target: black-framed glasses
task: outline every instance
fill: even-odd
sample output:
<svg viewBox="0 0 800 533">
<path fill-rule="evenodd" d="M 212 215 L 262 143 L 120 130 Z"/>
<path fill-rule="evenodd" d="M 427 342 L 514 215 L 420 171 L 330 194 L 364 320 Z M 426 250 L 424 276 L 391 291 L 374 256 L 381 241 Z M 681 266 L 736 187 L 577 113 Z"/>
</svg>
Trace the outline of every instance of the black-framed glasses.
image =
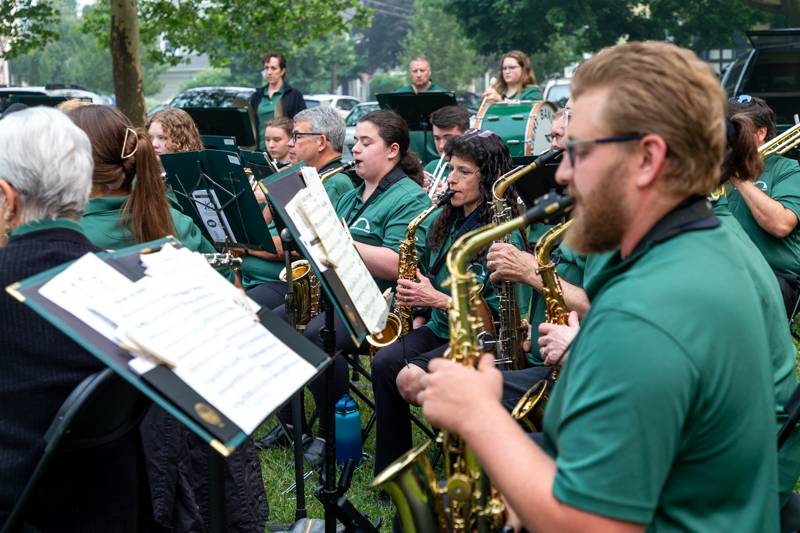
<svg viewBox="0 0 800 533">
<path fill-rule="evenodd" d="M 646 135 L 642 133 L 637 133 L 635 134 L 626 134 L 613 136 L 588 139 L 574 140 L 567 140 L 565 144 L 567 153 L 571 166 L 575 166 L 576 161 L 575 148 L 579 146 L 603 144 L 608 144 L 626 142 L 641 140 Z"/>
<path fill-rule="evenodd" d="M 753 97 L 750 95 L 746 94 L 742 94 L 735 97 L 729 99 L 730 102 L 734 102 L 740 104 L 749 104 L 753 102 Z"/>
<path fill-rule="evenodd" d="M 320 135 L 324 135 L 323 133 L 311 132 L 301 132 L 293 131 L 291 137 L 292 142 L 296 143 L 298 139 L 298 137 L 309 136 Z"/>
</svg>

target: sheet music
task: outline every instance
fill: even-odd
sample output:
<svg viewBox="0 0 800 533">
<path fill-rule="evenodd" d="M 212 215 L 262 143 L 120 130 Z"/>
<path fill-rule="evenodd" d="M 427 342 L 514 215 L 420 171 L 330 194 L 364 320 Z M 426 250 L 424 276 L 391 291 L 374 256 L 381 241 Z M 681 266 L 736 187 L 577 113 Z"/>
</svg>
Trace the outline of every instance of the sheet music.
<svg viewBox="0 0 800 533">
<path fill-rule="evenodd" d="M 226 215 L 222 209 L 216 193 L 213 189 L 197 189 L 191 192 L 192 199 L 201 218 L 205 227 L 211 236 L 213 241 L 221 243 L 229 242 L 236 243 L 235 236 L 231 229 Z"/>
<path fill-rule="evenodd" d="M 165 245 L 160 252 L 140 255 L 146 275 L 134 283 L 93 254 L 87 254 L 41 287 L 40 293 L 122 347 L 148 353 L 174 366 L 173 371 L 210 404 L 245 432 L 252 433 L 259 424 L 316 372 L 314 367 L 258 322 L 247 299 L 208 265 L 202 255 Z M 152 361 L 136 358 L 129 364 L 135 371 L 144 372 L 153 367 Z"/>
<path fill-rule="evenodd" d="M 314 187 L 309 187 L 298 192 L 293 200 L 310 228 L 312 228 L 326 254 L 328 260 L 332 263 L 337 274 L 353 302 L 359 315 L 370 332 L 376 333 L 382 330 L 385 325 L 389 309 L 377 285 L 357 251 L 349 234 L 338 219 L 326 193 Z"/>
</svg>

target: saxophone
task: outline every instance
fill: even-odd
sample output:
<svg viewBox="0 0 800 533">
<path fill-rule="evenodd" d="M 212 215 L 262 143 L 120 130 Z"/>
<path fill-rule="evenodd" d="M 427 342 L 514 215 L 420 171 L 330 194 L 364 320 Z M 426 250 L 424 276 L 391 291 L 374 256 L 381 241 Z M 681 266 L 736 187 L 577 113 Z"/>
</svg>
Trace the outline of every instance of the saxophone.
<svg viewBox="0 0 800 533">
<path fill-rule="evenodd" d="M 402 529 L 407 533 L 438 531 L 471 532 L 486 532 L 501 531 L 505 521 L 505 506 L 499 494 L 484 471 L 474 453 L 458 435 L 444 431 L 437 438 L 443 449 L 445 479 L 440 483 L 436 478 L 425 453 L 431 442 L 426 442 L 409 451 L 377 476 L 372 484 L 373 488 L 381 488 L 389 494 L 397 510 Z M 475 367 L 482 352 L 478 336 L 483 322 L 473 300 L 480 294 L 481 286 L 469 268 L 472 258 L 489 243 L 505 234 L 571 207 L 572 198 L 547 195 L 544 200 L 523 215 L 500 225 L 491 224 L 467 233 L 456 240 L 447 255 L 447 265 L 451 275 L 450 282 L 451 297 L 449 309 L 450 344 L 445 357 L 458 363 Z"/>
<path fill-rule="evenodd" d="M 201 255 L 205 258 L 209 265 L 215 268 L 224 268 L 228 267 L 236 271 L 240 269 L 243 261 L 241 257 L 234 256 L 229 253 L 202 253 Z"/>
<path fill-rule="evenodd" d="M 421 213 L 408 224 L 404 239 L 399 246 L 398 279 L 415 280 L 418 263 L 416 251 L 416 232 L 421 223 L 438 208 L 446 204 L 454 194 L 448 190 L 440 195 L 434 204 Z M 399 305 L 395 299 L 392 309 L 388 316 L 386 325 L 382 331 L 376 334 L 369 335 L 366 339 L 369 344 L 377 349 L 393 343 L 409 331 L 412 308 Z"/>
<path fill-rule="evenodd" d="M 566 305 L 560 281 L 556 271 L 556 265 L 551 259 L 552 252 L 560 241 L 566 230 L 570 227 L 572 219 L 553 227 L 540 237 L 535 248 L 535 256 L 538 264 L 537 273 L 541 278 L 543 283 L 542 295 L 545 303 L 545 322 L 553 324 L 565 325 L 568 321 L 569 311 Z M 512 411 L 512 417 L 521 422 L 531 431 L 537 431 L 541 430 L 545 406 L 550 394 L 550 384 L 546 378 L 535 383 L 522 397 Z M 558 369 L 555 365 L 551 370 L 549 378 L 554 384 L 558 376 Z"/>
<path fill-rule="evenodd" d="M 298 330 L 303 330 L 308 322 L 321 312 L 321 289 L 320 282 L 307 260 L 296 260 L 291 263 L 292 275 L 292 288 L 295 300 L 294 309 L 289 312 L 293 312 L 293 323 Z M 338 173 L 347 171 L 355 167 L 357 161 L 353 160 L 320 174 L 319 178 L 322 183 Z M 283 282 L 287 282 L 287 274 L 285 266 L 279 274 L 279 279 Z"/>
<path fill-rule="evenodd" d="M 501 281 L 494 284 L 498 292 L 499 308 L 499 325 L 497 335 L 498 359 L 514 370 L 527 368 L 527 360 L 521 345 L 527 330 L 527 324 L 521 318 L 514 283 L 509 281 Z M 492 188 L 492 197 L 493 222 L 498 225 L 502 224 L 512 218 L 512 207 L 505 196 L 509 187 L 532 171 L 551 161 L 560 154 L 561 150 L 549 150 L 528 165 L 505 174 L 495 181 Z M 502 242 L 511 243 L 511 233 L 503 234 Z"/>
</svg>

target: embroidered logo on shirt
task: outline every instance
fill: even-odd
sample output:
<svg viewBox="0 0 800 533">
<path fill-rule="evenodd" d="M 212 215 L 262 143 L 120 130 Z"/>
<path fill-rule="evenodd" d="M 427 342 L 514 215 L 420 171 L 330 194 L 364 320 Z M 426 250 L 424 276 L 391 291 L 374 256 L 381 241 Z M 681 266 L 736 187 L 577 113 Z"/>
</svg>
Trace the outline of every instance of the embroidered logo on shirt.
<svg viewBox="0 0 800 533">
<path fill-rule="evenodd" d="M 762 191 L 767 192 L 768 188 L 767 184 L 763 181 L 762 180 L 754 181 L 754 185 L 761 189 Z"/>
<path fill-rule="evenodd" d="M 366 233 L 371 233 L 371 226 L 369 220 L 363 217 L 359 217 L 350 227 L 350 231 L 358 231 Z"/>
</svg>

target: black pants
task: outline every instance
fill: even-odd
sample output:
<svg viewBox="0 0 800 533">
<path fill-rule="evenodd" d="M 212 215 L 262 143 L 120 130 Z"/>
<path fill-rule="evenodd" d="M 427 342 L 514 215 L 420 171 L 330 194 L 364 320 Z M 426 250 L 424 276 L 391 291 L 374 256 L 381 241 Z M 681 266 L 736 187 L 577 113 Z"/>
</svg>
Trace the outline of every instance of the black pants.
<svg viewBox="0 0 800 533">
<path fill-rule="evenodd" d="M 540 380 L 548 377 L 551 371 L 551 367 L 544 365 L 537 365 L 522 370 L 502 371 L 503 384 L 502 404 L 510 413 L 521 398 L 534 384 Z"/>
<path fill-rule="evenodd" d="M 309 386 L 312 392 L 320 417 L 318 437 L 327 438 L 328 426 L 328 419 L 325 409 L 325 386 L 326 372 L 334 371 L 333 403 L 328 408 L 334 410 L 336 401 L 347 393 L 349 385 L 348 374 L 348 365 L 343 353 L 355 353 L 357 349 L 340 317 L 334 311 L 334 327 L 336 338 L 336 355 L 333 362 L 333 367 L 311 382 Z M 324 350 L 321 333 L 325 323 L 325 312 L 322 312 L 308 323 L 304 333 L 305 337 Z M 285 423 L 291 423 L 292 417 L 291 402 L 287 402 L 281 409 L 278 414 L 280 420 Z M 280 306 L 273 310 L 275 314 L 285 319 L 286 315 L 285 306 Z M 303 432 L 309 434 L 304 417 L 303 418 Z"/>
<path fill-rule="evenodd" d="M 775 275 L 776 275 L 783 299 L 784 304 L 788 319 L 791 321 L 795 310 L 794 307 L 800 295 L 800 280 L 794 275 L 781 272 L 775 270 Z"/>
<path fill-rule="evenodd" d="M 287 287 L 286 283 L 280 282 L 267 282 L 252 288 L 247 291 L 247 295 L 254 301 L 263 307 L 273 310 L 285 304 L 285 299 L 287 292 Z"/>
<path fill-rule="evenodd" d="M 408 364 L 414 364 L 425 370 L 429 361 L 433 358 L 442 356 L 449 342 L 438 337 L 426 326 L 411 331 L 396 342 L 379 350 L 372 363 L 372 383 L 376 409 L 376 442 L 375 473 L 377 474 L 412 447 L 411 417 L 409 404 L 402 398 L 396 384 L 397 374 Z"/>
</svg>

